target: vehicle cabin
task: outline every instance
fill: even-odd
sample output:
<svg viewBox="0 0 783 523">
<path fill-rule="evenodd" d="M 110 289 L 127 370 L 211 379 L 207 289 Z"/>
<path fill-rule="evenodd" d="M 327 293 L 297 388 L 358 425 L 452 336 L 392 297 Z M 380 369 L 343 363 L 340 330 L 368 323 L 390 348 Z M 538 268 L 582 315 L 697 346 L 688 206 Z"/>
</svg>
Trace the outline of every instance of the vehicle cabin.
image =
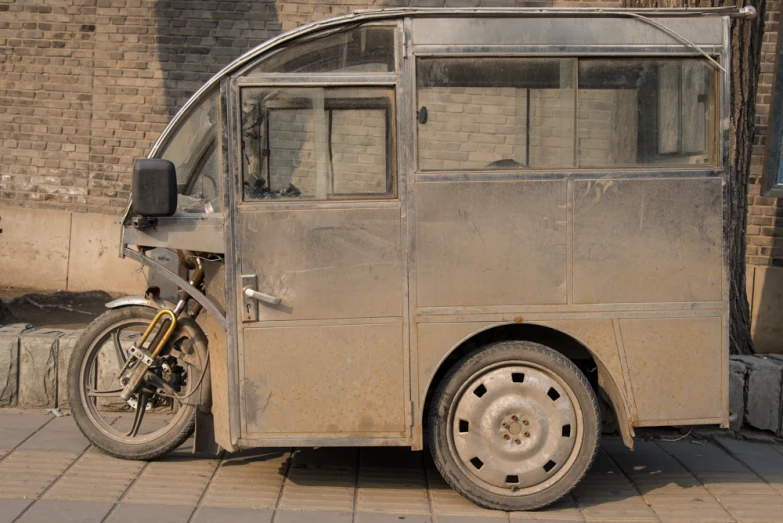
<svg viewBox="0 0 783 523">
<path fill-rule="evenodd" d="M 558 498 L 580 479 L 591 462 L 602 423 L 614 422 L 629 447 L 636 427 L 711 424 L 728 427 L 728 343 L 727 216 L 729 19 L 733 10 L 524 9 L 398 9 L 366 11 L 304 26 L 269 41 L 228 65 L 191 98 L 158 140 L 146 161 L 138 162 L 133 195 L 122 228 L 122 255 L 136 259 L 178 284 L 197 304 L 208 337 L 212 420 L 216 443 L 227 450 L 264 446 L 429 446 L 446 481 L 475 502 L 493 508 L 534 508 Z M 194 254 L 206 272 L 204 288 L 159 265 L 147 252 L 156 246 Z M 143 303 L 172 309 L 154 295 Z"/>
</svg>

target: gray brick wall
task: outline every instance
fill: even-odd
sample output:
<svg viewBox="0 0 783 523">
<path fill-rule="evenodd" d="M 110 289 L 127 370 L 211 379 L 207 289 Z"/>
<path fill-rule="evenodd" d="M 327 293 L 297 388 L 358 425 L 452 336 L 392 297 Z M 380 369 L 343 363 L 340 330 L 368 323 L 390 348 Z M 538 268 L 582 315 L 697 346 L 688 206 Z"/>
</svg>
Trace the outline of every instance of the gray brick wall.
<svg viewBox="0 0 783 523">
<path fill-rule="evenodd" d="M 128 195 L 132 162 L 145 154 L 172 115 L 199 86 L 234 57 L 273 36 L 307 22 L 341 14 L 360 8 L 404 5 L 442 7 L 553 5 L 548 1 L 462 0 L 349 0 L 338 3 L 306 0 L 272 1 L 58 0 L 0 0 L 0 206 L 61 209 L 77 212 L 117 213 Z M 781 0 L 769 0 L 757 105 L 757 127 L 750 192 L 748 264 L 783 266 L 783 202 L 761 195 L 769 110 L 778 37 Z M 620 6 L 620 1 L 575 1 L 557 3 L 560 7 L 587 5 Z M 585 148 L 591 138 L 579 135 L 580 148 Z M 514 153 L 520 154 L 518 143 Z"/>
</svg>

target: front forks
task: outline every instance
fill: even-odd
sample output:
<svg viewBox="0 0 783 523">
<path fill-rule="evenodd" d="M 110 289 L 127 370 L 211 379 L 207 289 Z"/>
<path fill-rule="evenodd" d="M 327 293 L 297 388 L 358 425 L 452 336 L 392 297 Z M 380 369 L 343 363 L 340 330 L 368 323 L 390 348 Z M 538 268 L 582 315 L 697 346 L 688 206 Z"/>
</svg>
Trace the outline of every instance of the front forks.
<svg viewBox="0 0 783 523">
<path fill-rule="evenodd" d="M 149 325 L 137 346 L 135 344 L 130 347 L 130 356 L 126 361 L 119 374 L 121 383 L 125 382 L 120 397 L 127 402 L 134 394 L 144 379 L 145 375 L 165 346 L 176 328 L 177 324 L 177 315 L 171 310 L 165 309 L 159 311 Z M 155 337 L 157 342 L 151 352 L 149 352 L 143 348 L 145 342 L 156 326 L 163 321 L 163 316 L 167 316 L 171 319 L 169 325 L 162 337 Z M 137 364 L 133 369 L 129 377 L 124 376 L 127 368 L 134 359 L 138 360 Z"/>
<path fill-rule="evenodd" d="M 173 310 L 165 309 L 160 310 L 153 319 L 138 343 L 131 346 L 129 350 L 130 355 L 125 362 L 118 375 L 120 382 L 123 386 L 120 396 L 124 401 L 129 402 L 145 380 L 148 372 L 155 362 L 156 358 L 160 355 L 176 329 L 178 316 L 187 309 L 187 305 L 190 297 L 186 292 L 180 290 L 178 303 Z M 201 288 L 204 277 L 204 268 L 200 258 L 193 256 L 187 257 L 182 251 L 178 251 L 181 263 L 187 268 L 194 270 L 189 283 L 196 288 Z M 159 324 L 161 328 L 150 344 L 150 350 L 144 349 L 144 345 L 151 334 Z M 195 318 L 201 308 L 198 303 L 192 313 Z M 128 368 L 134 360 L 138 363 L 128 372 Z M 164 323 L 168 318 L 168 326 L 164 329 Z"/>
</svg>

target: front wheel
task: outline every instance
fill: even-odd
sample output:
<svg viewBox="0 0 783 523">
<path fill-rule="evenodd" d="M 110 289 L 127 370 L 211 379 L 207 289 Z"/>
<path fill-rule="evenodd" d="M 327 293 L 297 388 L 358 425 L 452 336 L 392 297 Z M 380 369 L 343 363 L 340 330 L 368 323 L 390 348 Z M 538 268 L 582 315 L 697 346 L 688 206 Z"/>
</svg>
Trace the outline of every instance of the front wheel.
<svg viewBox="0 0 783 523">
<path fill-rule="evenodd" d="M 569 492 L 588 470 L 597 449 L 600 423 L 597 399 L 585 376 L 571 361 L 549 348 L 539 344 L 525 341 L 507 341 L 488 345 L 468 354 L 450 370 L 436 389 L 429 412 L 429 444 L 436 466 L 449 485 L 471 501 L 485 508 L 513 511 L 539 508 L 554 502 Z"/>
<path fill-rule="evenodd" d="M 145 460 L 156 459 L 178 447 L 194 432 L 196 410 L 209 392 L 209 377 L 206 336 L 192 319 L 185 317 L 178 319 L 177 328 L 145 376 L 145 380 L 129 400 L 125 401 L 120 397 L 123 387 L 120 371 L 124 366 L 131 370 L 139 361 L 130 357 L 130 347 L 137 344 L 158 311 L 147 307 L 131 306 L 112 310 L 103 314 L 90 324 L 75 346 L 68 369 L 68 386 L 71 410 L 77 425 L 90 442 L 108 454 L 119 458 Z M 155 340 L 159 326 L 149 335 L 149 340 Z"/>
</svg>

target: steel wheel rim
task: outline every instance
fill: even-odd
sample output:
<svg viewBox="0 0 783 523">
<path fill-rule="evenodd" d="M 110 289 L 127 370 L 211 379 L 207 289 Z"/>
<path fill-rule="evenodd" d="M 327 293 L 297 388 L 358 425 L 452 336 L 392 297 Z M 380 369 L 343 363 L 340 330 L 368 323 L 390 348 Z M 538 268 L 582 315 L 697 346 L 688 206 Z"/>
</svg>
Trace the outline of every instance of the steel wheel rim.
<svg viewBox="0 0 783 523">
<path fill-rule="evenodd" d="M 473 375 L 460 387 L 449 408 L 447 430 L 449 451 L 462 472 L 480 487 L 493 493 L 508 496 L 522 496 L 537 493 L 557 483 L 572 467 L 582 446 L 584 419 L 579 402 L 571 388 L 557 375 L 543 366 L 523 361 L 502 362 L 482 369 Z"/>
<path fill-rule="evenodd" d="M 106 420 L 98 408 L 98 397 L 94 403 L 93 398 L 87 395 L 92 386 L 90 382 L 95 381 L 96 376 L 92 374 L 94 364 L 101 365 L 98 359 L 101 352 L 107 350 L 107 344 L 114 342 L 111 338 L 114 331 L 123 331 L 131 327 L 140 326 L 143 330 L 148 326 L 151 319 L 132 318 L 116 322 L 105 329 L 93 339 L 81 364 L 79 378 L 79 386 L 80 400 L 91 423 L 106 436 L 116 441 L 127 444 L 144 444 L 155 440 L 165 434 L 182 419 L 189 404 L 189 400 L 185 400 L 161 428 L 147 433 L 129 437 L 123 430 L 119 430 Z M 192 381 L 191 377 L 193 366 L 187 365 L 189 376 L 186 388 L 183 394 L 191 393 Z M 106 411 L 110 418 L 117 418 L 121 412 Z M 118 385 L 118 381 L 114 380 L 114 385 Z M 133 396 L 138 400 L 138 394 Z M 116 396 L 119 400 L 119 391 Z"/>
</svg>

